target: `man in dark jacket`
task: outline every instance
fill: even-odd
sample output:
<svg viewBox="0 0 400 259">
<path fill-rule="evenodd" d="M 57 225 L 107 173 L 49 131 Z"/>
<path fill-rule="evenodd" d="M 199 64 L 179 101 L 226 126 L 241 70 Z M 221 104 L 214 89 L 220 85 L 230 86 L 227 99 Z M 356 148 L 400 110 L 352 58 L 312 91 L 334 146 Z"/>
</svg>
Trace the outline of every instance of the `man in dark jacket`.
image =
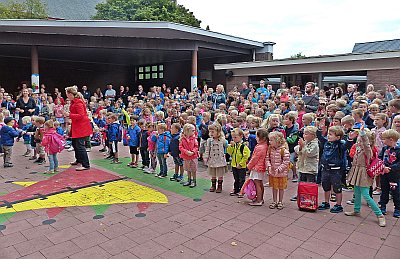
<svg viewBox="0 0 400 259">
<path fill-rule="evenodd" d="M 314 93 L 315 89 L 315 83 L 311 82 L 308 82 L 305 87 L 305 93 L 302 99 L 304 101 L 305 105 L 305 109 L 306 113 L 315 112 L 317 111 L 319 104 L 319 97 Z"/>
</svg>

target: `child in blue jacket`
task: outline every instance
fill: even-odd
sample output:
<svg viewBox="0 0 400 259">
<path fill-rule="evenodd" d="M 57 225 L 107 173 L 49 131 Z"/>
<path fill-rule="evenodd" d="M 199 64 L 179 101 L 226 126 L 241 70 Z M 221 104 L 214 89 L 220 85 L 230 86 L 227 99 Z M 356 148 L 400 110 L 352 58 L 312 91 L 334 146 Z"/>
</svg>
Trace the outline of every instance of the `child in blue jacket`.
<svg viewBox="0 0 400 259">
<path fill-rule="evenodd" d="M 163 178 L 167 177 L 167 170 L 168 172 L 167 164 L 166 160 L 168 156 L 171 138 L 170 132 L 165 130 L 167 130 L 167 126 L 165 123 L 161 123 L 157 125 L 157 135 L 153 135 L 151 139 L 154 142 L 156 142 L 156 146 L 157 158 L 159 162 L 160 166 L 160 173 L 156 175 L 156 177 Z"/>
<path fill-rule="evenodd" d="M 31 135 L 25 133 L 24 135 L 23 136 L 24 144 L 26 147 L 26 151 L 23 155 L 24 157 L 28 157 L 30 156 L 32 152 L 31 141 Z M 23 125 L 22 130 L 25 132 L 26 132 L 32 127 L 31 118 L 30 116 L 24 116 L 22 119 L 22 123 Z"/>
<path fill-rule="evenodd" d="M 2 127 L 0 131 L 1 143 L 4 155 L 3 156 L 4 166 L 5 168 L 9 167 L 13 167 L 13 165 L 11 162 L 12 149 L 14 144 L 14 138 L 19 137 L 24 133 L 26 133 L 21 130 L 17 130 L 13 128 L 13 127 L 15 123 L 15 119 L 11 117 L 8 117 L 4 119 L 4 122 L 6 124 Z"/>
<path fill-rule="evenodd" d="M 122 139 L 122 128 L 118 120 L 118 116 L 115 114 L 110 114 L 109 119 L 110 123 L 108 129 L 108 133 L 107 135 L 110 147 L 110 156 L 112 156 L 113 157 L 112 164 L 120 164 L 121 162 L 119 161 L 118 154 L 118 144 Z"/>
<path fill-rule="evenodd" d="M 130 116 L 130 121 L 131 125 L 127 127 L 127 134 L 128 144 L 130 151 L 131 157 L 131 161 L 127 166 L 134 168 L 136 168 L 138 165 L 139 149 L 138 151 L 139 143 L 140 131 L 141 131 L 140 127 L 137 124 L 138 120 L 138 116 L 134 115 Z"/>
</svg>

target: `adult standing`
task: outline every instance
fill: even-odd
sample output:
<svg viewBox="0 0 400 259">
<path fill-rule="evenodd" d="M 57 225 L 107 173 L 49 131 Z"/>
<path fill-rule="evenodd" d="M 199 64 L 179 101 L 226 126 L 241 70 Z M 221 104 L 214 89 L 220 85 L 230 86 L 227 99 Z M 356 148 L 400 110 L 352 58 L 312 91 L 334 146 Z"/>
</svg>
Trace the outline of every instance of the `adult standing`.
<svg viewBox="0 0 400 259">
<path fill-rule="evenodd" d="M 134 94 L 137 96 L 138 100 L 142 100 L 146 98 L 147 94 L 148 93 L 144 92 L 143 87 L 142 85 L 138 85 L 138 91 Z"/>
<path fill-rule="evenodd" d="M 224 92 L 224 86 L 221 84 L 220 84 L 216 86 L 216 90 L 214 94 L 213 92 L 212 98 L 213 104 L 213 108 L 216 109 L 220 106 L 219 105 L 226 102 L 226 96 Z"/>
<path fill-rule="evenodd" d="M 33 98 L 29 96 L 29 92 L 27 88 L 23 88 L 25 89 L 22 89 L 22 93 L 21 97 L 17 100 L 16 107 L 16 109 L 19 113 L 19 120 L 18 124 L 21 125 L 22 125 L 21 121 L 24 116 L 30 116 L 34 115 L 35 110 L 36 106 L 36 103 Z"/>
<path fill-rule="evenodd" d="M 306 113 L 315 112 L 317 111 L 319 104 L 319 97 L 314 93 L 315 89 L 315 83 L 311 82 L 307 82 L 305 88 L 305 93 L 302 99 L 304 101 L 305 105 L 305 109 Z"/>
<path fill-rule="evenodd" d="M 114 101 L 116 96 L 116 92 L 113 88 L 112 84 L 108 84 L 110 85 L 107 85 L 107 90 L 106 90 L 104 95 L 106 99 L 111 100 L 109 101 Z"/>
<path fill-rule="evenodd" d="M 71 131 L 72 145 L 74 149 L 76 161 L 72 162 L 71 161 L 71 165 L 76 165 L 81 164 L 81 167 L 76 168 L 77 171 L 81 171 L 90 169 L 89 159 L 87 153 L 85 146 L 85 139 L 92 134 L 92 128 L 88 117 L 85 103 L 82 95 L 78 92 L 76 87 L 72 86 L 65 89 L 67 98 L 71 101 L 70 110 L 71 111 L 63 113 L 65 117 L 69 117 L 71 120 Z"/>
<path fill-rule="evenodd" d="M 86 85 L 82 86 L 82 94 L 84 98 L 85 99 L 89 102 L 92 95 L 90 91 L 88 90 Z"/>
<path fill-rule="evenodd" d="M 281 82 L 280 87 L 277 91 L 276 94 L 276 96 L 280 96 L 281 95 L 283 91 L 287 89 L 287 86 L 285 82 Z"/>
<path fill-rule="evenodd" d="M 97 88 L 95 92 L 94 93 L 94 97 L 95 97 L 97 102 L 98 102 L 103 99 L 103 94 L 100 88 Z"/>
<path fill-rule="evenodd" d="M 242 85 L 242 90 L 241 88 L 240 93 L 244 98 L 248 98 L 247 97 L 250 92 L 250 88 L 249 90 L 248 86 L 246 82 L 243 82 Z"/>
</svg>

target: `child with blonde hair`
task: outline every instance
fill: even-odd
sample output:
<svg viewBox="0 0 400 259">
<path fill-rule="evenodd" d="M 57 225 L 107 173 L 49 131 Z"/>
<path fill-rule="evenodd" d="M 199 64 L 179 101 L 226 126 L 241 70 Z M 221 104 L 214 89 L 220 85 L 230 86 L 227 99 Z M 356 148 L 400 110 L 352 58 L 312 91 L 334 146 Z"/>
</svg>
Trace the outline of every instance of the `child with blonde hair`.
<svg viewBox="0 0 400 259">
<path fill-rule="evenodd" d="M 208 173 L 211 177 L 211 184 L 210 192 L 222 193 L 223 176 L 227 171 L 227 164 L 225 158 L 225 150 L 227 146 L 227 142 L 222 131 L 222 126 L 218 123 L 214 123 L 208 127 L 209 133 L 210 138 L 206 141 L 205 148 L 205 152 L 203 155 L 204 162 L 208 167 Z M 217 182 L 218 178 L 218 187 L 216 186 Z"/>
<path fill-rule="evenodd" d="M 277 131 L 277 132 L 281 132 L 284 136 L 286 139 L 286 133 L 281 124 L 282 124 L 282 119 L 281 115 L 277 114 L 273 114 L 269 116 L 267 120 L 266 119 L 262 126 L 266 127 L 269 133 Z"/>
<path fill-rule="evenodd" d="M 386 130 L 386 126 L 387 128 L 389 123 L 389 118 L 387 114 L 383 113 L 377 113 L 374 117 L 374 123 L 375 127 L 370 131 L 374 134 L 375 138 L 375 145 L 378 149 L 378 153 L 380 153 L 384 146 L 383 140 L 382 137 L 382 133 Z M 376 188 L 373 191 L 373 195 L 379 195 L 381 194 L 380 181 L 380 175 L 379 175 L 375 177 Z"/>
<path fill-rule="evenodd" d="M 247 167 L 250 172 L 249 179 L 253 179 L 256 189 L 256 199 L 252 202 L 248 204 L 251 206 L 262 206 L 264 203 L 263 196 L 264 198 L 264 188 L 263 181 L 265 177 L 266 167 L 266 159 L 268 148 L 268 130 L 264 128 L 257 129 L 256 135 L 257 145 L 256 145 L 250 160 L 247 165 Z"/>
<path fill-rule="evenodd" d="M 47 120 L 44 124 L 44 129 L 45 127 L 43 138 L 41 144 L 44 148 L 44 149 L 47 154 L 49 161 L 49 170 L 44 173 L 53 174 L 59 171 L 57 154 L 61 152 L 64 148 L 65 142 L 64 137 L 58 134 L 54 126 L 54 122 L 51 120 Z"/>
<path fill-rule="evenodd" d="M 273 201 L 268 208 L 275 209 L 273 208 L 282 209 L 284 208 L 283 201 L 284 190 L 287 189 L 288 173 L 290 161 L 290 155 L 286 141 L 286 140 L 282 133 L 278 132 L 271 132 L 268 136 L 270 145 L 267 153 L 266 164 L 267 170 L 269 174 L 269 183 L 272 188 Z"/>
<path fill-rule="evenodd" d="M 188 123 L 183 126 L 183 131 L 180 138 L 179 143 L 180 156 L 183 160 L 184 164 L 184 169 L 188 174 L 188 181 L 182 185 L 184 186 L 188 186 L 193 189 L 196 185 L 196 175 L 198 160 L 197 162 L 198 156 L 198 147 L 199 147 L 195 133 L 195 126 L 189 123 Z"/>
</svg>

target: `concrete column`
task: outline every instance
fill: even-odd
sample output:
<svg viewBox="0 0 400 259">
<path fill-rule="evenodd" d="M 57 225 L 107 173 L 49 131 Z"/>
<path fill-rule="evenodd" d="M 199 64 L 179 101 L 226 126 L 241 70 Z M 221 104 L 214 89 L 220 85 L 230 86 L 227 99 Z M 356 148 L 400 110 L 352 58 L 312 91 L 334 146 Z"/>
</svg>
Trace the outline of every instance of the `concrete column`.
<svg viewBox="0 0 400 259">
<path fill-rule="evenodd" d="M 191 91 L 196 90 L 197 90 L 198 86 L 197 84 L 198 66 L 198 50 L 193 50 L 192 53 L 192 67 L 191 84 Z"/>
<path fill-rule="evenodd" d="M 31 85 L 34 93 L 39 93 L 39 68 L 38 51 L 37 46 L 32 46 L 31 49 Z"/>
</svg>

